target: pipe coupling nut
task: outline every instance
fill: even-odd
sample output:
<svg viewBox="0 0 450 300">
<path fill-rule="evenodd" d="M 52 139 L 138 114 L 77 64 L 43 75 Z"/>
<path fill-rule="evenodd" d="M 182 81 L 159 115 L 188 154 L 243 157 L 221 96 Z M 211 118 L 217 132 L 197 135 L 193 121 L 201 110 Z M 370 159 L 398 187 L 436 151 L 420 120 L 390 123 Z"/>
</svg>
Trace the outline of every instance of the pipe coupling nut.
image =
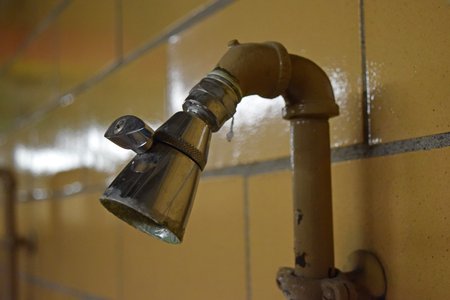
<svg viewBox="0 0 450 300">
<path fill-rule="evenodd" d="M 212 132 L 218 131 L 228 119 L 232 117 L 236 111 L 236 108 L 242 97 L 242 93 L 238 85 L 230 74 L 218 68 L 210 73 L 197 84 L 191 90 L 183 105 L 183 111 L 193 113 L 199 117 L 208 124 Z"/>
</svg>

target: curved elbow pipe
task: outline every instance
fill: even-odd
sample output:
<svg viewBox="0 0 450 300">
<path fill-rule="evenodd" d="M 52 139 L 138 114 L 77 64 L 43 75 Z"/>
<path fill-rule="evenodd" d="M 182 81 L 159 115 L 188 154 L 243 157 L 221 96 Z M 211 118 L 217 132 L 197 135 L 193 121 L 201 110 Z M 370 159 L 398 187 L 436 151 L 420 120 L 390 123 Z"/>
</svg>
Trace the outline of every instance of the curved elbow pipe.
<svg viewBox="0 0 450 300">
<path fill-rule="evenodd" d="M 284 117 L 288 119 L 304 116 L 332 117 L 338 114 L 338 107 L 335 102 L 331 84 L 325 72 L 315 63 L 305 58 L 296 55 L 288 54 L 287 50 L 279 43 L 275 42 L 240 44 L 235 40 L 229 43 L 230 48 L 217 64 L 217 69 L 223 70 L 230 74 L 236 81 L 242 93 L 242 97 L 255 94 L 265 98 L 274 98 L 282 94 L 287 105 L 284 111 Z"/>
<path fill-rule="evenodd" d="M 286 49 L 279 43 L 275 42 L 239 44 L 235 39 L 229 43 L 229 49 L 220 60 L 216 68 L 224 70 L 235 78 L 241 90 L 243 97 L 255 94 L 265 98 L 274 98 L 280 95 L 287 89 L 291 75 L 291 61 Z"/>
<path fill-rule="evenodd" d="M 287 50 L 280 44 L 275 42 L 239 44 L 235 39 L 229 44 L 230 48 L 220 60 L 215 69 L 192 88 L 183 106 L 184 111 L 194 113 L 207 123 L 213 133 L 218 131 L 226 121 L 234 115 L 236 108 L 242 97 L 250 95 L 257 95 L 267 98 L 274 98 L 280 95 L 284 97 L 286 104 L 283 114 L 285 119 L 290 119 L 306 117 L 311 118 L 328 118 L 338 114 L 338 107 L 335 103 L 332 88 L 327 76 L 321 68 L 311 61 L 305 58 L 288 54 Z"/>
</svg>

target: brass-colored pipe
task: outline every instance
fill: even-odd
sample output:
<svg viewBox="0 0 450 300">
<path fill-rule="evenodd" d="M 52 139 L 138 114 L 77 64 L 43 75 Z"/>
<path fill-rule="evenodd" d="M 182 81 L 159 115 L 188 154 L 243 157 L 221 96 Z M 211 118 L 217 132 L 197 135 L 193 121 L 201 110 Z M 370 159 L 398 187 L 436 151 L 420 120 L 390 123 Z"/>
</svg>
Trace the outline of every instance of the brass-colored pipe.
<svg viewBox="0 0 450 300">
<path fill-rule="evenodd" d="M 332 207 L 329 126 L 327 119 L 338 114 L 338 108 L 335 103 L 331 83 L 323 70 L 310 60 L 291 54 L 292 71 L 289 86 L 284 95 L 286 105 L 283 117 L 291 121 L 291 156 L 293 172 L 294 245 L 295 259 L 295 273 L 306 278 L 326 278 L 334 274 L 334 257 Z"/>
<path fill-rule="evenodd" d="M 328 119 L 320 119 L 306 118 L 291 120 L 291 134 L 292 152 L 291 156 L 293 171 L 293 193 L 294 229 L 295 273 L 306 278 L 325 278 L 329 277 L 334 266 L 333 230 L 332 217 L 331 186 L 330 161 L 329 134 Z"/>
<path fill-rule="evenodd" d="M 249 43 L 241 44 L 235 40 L 229 42 L 229 49 L 220 60 L 216 67 L 224 70 L 236 79 L 243 96 L 253 95 L 255 94 L 267 98 L 274 98 L 282 94 L 288 87 L 291 75 L 291 63 L 289 55 L 287 51 L 281 44 L 276 42 L 256 43 Z"/>
<path fill-rule="evenodd" d="M 242 96 L 255 94 L 267 98 L 273 98 L 279 95 L 283 95 L 286 103 L 283 113 L 284 118 L 291 121 L 291 142 L 293 170 L 294 228 L 294 247 L 296 266 L 296 274 L 309 278 L 327 278 L 334 267 L 334 256 L 332 218 L 330 155 L 329 130 L 328 119 L 338 114 L 338 108 L 335 103 L 332 87 L 328 78 L 324 71 L 313 62 L 305 58 L 289 54 L 281 44 L 272 42 L 260 44 L 243 44 L 233 41 L 229 50 L 218 63 L 218 68 L 227 72 L 235 79 L 242 92 Z"/>
</svg>

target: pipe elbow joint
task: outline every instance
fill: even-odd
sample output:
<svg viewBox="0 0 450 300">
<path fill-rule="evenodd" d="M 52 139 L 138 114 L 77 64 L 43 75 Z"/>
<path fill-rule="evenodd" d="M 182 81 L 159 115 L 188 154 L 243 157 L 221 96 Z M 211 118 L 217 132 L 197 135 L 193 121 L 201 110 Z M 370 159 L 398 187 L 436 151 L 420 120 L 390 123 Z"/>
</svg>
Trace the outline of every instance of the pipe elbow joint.
<svg viewBox="0 0 450 300">
<path fill-rule="evenodd" d="M 218 63 L 216 68 L 224 70 L 236 79 L 242 92 L 242 96 L 257 95 L 266 98 L 274 98 L 282 94 L 288 86 L 291 75 L 291 61 L 287 51 L 281 44 L 276 42 L 254 43 L 247 43 L 241 44 L 236 40 L 229 42 L 229 49 Z"/>
<path fill-rule="evenodd" d="M 329 118 L 339 114 L 339 108 L 335 101 L 333 90 L 329 79 L 325 72 L 316 64 L 310 60 L 296 55 L 290 55 L 292 70 L 289 85 L 283 94 L 286 105 L 283 111 L 283 118 L 288 119 L 307 117 L 310 118 Z"/>
<path fill-rule="evenodd" d="M 214 70 L 193 87 L 183 105 L 184 111 L 192 113 L 198 116 L 207 123 L 213 132 L 218 131 L 226 121 L 234 115 L 236 108 L 242 97 L 256 95 L 266 98 L 273 98 L 282 95 L 286 103 L 283 113 L 284 119 L 305 118 L 328 118 L 338 114 L 338 107 L 335 103 L 333 92 L 329 79 L 323 70 L 313 62 L 305 58 L 290 54 L 281 44 L 276 42 L 256 43 L 247 43 L 241 44 L 236 40 L 229 42 L 229 49 L 220 60 Z"/>
<path fill-rule="evenodd" d="M 316 64 L 310 60 L 296 55 L 289 54 L 285 48 L 280 43 L 274 42 L 240 44 L 236 39 L 229 43 L 230 48 L 218 63 L 217 68 L 224 70 L 235 78 L 244 96 L 255 94 L 265 98 L 273 98 L 283 94 L 286 104 L 282 117 L 289 119 L 300 117 L 330 117 L 338 115 L 338 107 L 335 102 L 331 84 L 325 72 Z"/>
</svg>

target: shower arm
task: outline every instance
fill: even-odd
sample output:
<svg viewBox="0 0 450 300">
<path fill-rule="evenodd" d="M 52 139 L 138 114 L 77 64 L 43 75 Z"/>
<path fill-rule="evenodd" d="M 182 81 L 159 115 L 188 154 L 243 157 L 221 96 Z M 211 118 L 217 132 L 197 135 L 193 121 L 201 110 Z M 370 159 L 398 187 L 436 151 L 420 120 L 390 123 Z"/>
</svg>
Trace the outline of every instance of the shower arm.
<svg viewBox="0 0 450 300">
<path fill-rule="evenodd" d="M 235 40 L 230 42 L 228 51 L 221 59 L 214 70 L 193 87 L 183 106 L 184 111 L 194 114 L 204 121 L 213 132 L 218 131 L 227 120 L 232 117 L 241 98 L 251 95 L 258 95 L 265 98 L 274 98 L 282 94 L 286 105 L 283 110 L 283 118 L 291 121 L 291 160 L 293 172 L 294 246 L 295 260 L 295 268 L 281 268 L 277 276 L 278 285 L 288 299 L 371 299 L 368 291 L 377 296 L 384 293 L 386 287 L 377 289 L 361 283 L 366 280 L 354 275 L 359 272 L 344 274 L 334 268 L 334 259 L 329 132 L 328 119 L 339 114 L 338 107 L 335 102 L 332 87 L 326 73 L 313 62 L 305 58 L 289 54 L 281 44 L 274 42 L 241 44 Z M 355 268 L 360 269 L 369 262 L 377 259 L 368 253 L 359 251 Z M 384 282 L 384 275 L 377 274 L 370 279 L 379 278 Z M 195 160 L 206 162 L 206 154 L 203 160 Z M 204 163 L 198 165 L 203 169 Z M 192 158 L 197 153 L 191 153 Z"/>
</svg>

